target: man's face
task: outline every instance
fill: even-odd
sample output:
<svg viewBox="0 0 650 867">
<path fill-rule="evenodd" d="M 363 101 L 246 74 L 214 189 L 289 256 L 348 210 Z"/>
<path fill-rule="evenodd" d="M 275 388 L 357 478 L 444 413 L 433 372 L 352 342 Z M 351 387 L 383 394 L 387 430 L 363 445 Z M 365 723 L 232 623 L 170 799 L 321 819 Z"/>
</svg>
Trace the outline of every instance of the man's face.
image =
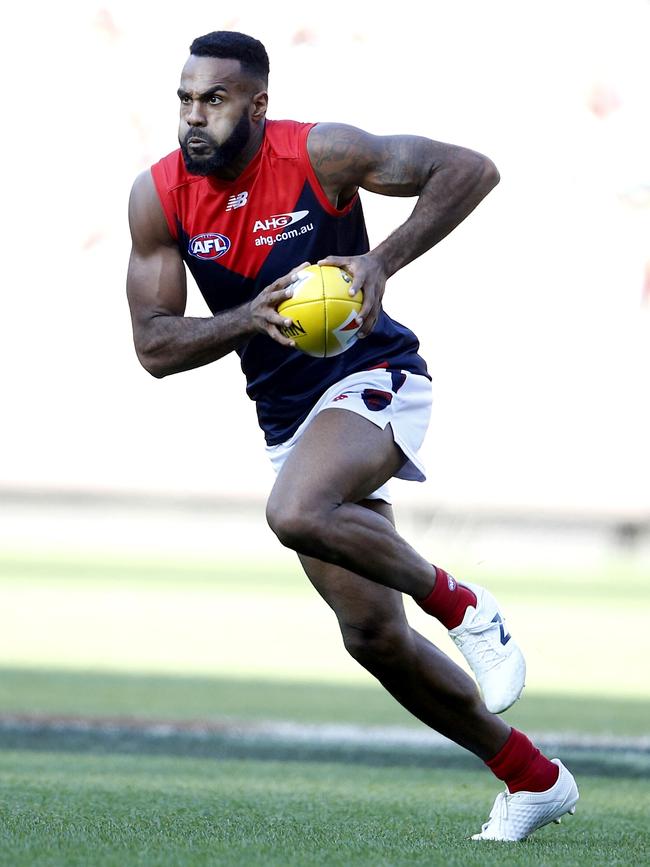
<svg viewBox="0 0 650 867">
<path fill-rule="evenodd" d="M 207 175 L 231 166 L 243 152 L 251 137 L 251 117 L 255 114 L 254 95 L 259 89 L 254 86 L 258 83 L 243 75 L 239 60 L 191 56 L 183 68 L 179 90 L 180 110 L 179 141 L 187 169 L 193 174 Z"/>
</svg>

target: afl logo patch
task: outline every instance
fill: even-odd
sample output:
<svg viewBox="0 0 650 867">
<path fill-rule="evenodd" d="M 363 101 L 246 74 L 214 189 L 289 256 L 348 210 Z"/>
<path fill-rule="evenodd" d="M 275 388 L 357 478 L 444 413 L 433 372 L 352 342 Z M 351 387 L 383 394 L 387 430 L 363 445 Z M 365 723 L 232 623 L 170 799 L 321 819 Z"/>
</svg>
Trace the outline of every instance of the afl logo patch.
<svg viewBox="0 0 650 867">
<path fill-rule="evenodd" d="M 200 259 L 205 260 L 217 259 L 227 253 L 231 246 L 231 242 L 229 238 L 218 233 L 209 232 L 194 236 L 190 241 L 188 247 L 188 252 L 193 256 Z"/>
</svg>

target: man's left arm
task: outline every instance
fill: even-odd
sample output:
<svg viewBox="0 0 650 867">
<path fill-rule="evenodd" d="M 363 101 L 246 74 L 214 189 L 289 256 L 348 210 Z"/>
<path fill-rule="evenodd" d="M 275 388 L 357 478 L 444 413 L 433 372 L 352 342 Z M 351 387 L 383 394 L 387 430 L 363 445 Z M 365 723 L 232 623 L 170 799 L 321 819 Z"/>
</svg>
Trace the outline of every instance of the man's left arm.
<svg viewBox="0 0 650 867">
<path fill-rule="evenodd" d="M 366 336 L 372 329 L 378 317 L 386 280 L 400 269 L 436 244 L 461 223 L 499 181 L 498 171 L 490 159 L 472 150 L 415 136 L 374 136 L 356 128 L 337 124 L 318 124 L 309 132 L 308 151 L 314 170 L 329 200 L 338 208 L 351 199 L 359 187 L 388 196 L 417 196 L 418 200 L 410 217 L 385 240 L 367 254 L 351 257 L 329 256 L 318 264 L 335 264 L 346 268 L 354 278 L 350 293 L 363 289 L 364 301 L 359 317 L 363 321 L 359 336 Z"/>
</svg>

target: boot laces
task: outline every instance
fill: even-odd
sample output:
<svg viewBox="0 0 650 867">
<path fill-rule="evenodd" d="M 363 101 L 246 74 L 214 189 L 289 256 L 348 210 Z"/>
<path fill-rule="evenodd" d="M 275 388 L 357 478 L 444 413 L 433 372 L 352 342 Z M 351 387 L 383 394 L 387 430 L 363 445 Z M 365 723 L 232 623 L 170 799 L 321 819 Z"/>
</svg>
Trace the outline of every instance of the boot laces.
<svg viewBox="0 0 650 867">
<path fill-rule="evenodd" d="M 487 822 L 482 825 L 482 833 L 488 830 L 492 824 L 496 824 L 499 829 L 507 819 L 508 815 L 508 796 L 506 792 L 502 792 L 497 795 Z"/>
<path fill-rule="evenodd" d="M 495 648 L 494 643 L 485 637 L 484 633 L 489 629 L 494 627 L 494 623 L 481 623 L 466 627 L 464 631 L 465 634 L 457 638 L 456 642 L 459 649 L 470 641 L 472 655 L 476 656 L 478 661 L 482 667 L 488 669 L 493 667 L 501 662 L 503 657 Z"/>
</svg>

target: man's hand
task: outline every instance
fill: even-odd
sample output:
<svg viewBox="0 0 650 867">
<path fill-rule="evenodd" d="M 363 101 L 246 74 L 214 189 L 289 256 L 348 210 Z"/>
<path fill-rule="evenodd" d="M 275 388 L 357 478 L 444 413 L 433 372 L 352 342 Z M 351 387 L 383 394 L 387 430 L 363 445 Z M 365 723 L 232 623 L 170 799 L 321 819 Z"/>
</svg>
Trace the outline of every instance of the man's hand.
<svg viewBox="0 0 650 867">
<path fill-rule="evenodd" d="M 298 272 L 309 265 L 309 262 L 305 262 L 293 268 L 290 273 L 278 279 L 260 292 L 250 303 L 250 313 L 252 325 L 255 330 L 268 336 L 282 345 L 288 347 L 295 347 L 295 341 L 286 337 L 281 333 L 280 328 L 292 325 L 292 320 L 281 315 L 277 312 L 277 308 L 281 303 L 292 295 L 291 284 L 298 279 Z"/>
<path fill-rule="evenodd" d="M 317 265 L 330 265 L 337 266 L 350 274 L 353 280 L 349 290 L 350 296 L 354 296 L 360 289 L 363 293 L 363 302 L 356 321 L 361 324 L 358 334 L 358 338 L 364 338 L 371 332 L 375 325 L 379 316 L 387 278 L 381 258 L 373 251 L 362 255 L 346 257 L 331 256 L 319 261 Z"/>
</svg>

